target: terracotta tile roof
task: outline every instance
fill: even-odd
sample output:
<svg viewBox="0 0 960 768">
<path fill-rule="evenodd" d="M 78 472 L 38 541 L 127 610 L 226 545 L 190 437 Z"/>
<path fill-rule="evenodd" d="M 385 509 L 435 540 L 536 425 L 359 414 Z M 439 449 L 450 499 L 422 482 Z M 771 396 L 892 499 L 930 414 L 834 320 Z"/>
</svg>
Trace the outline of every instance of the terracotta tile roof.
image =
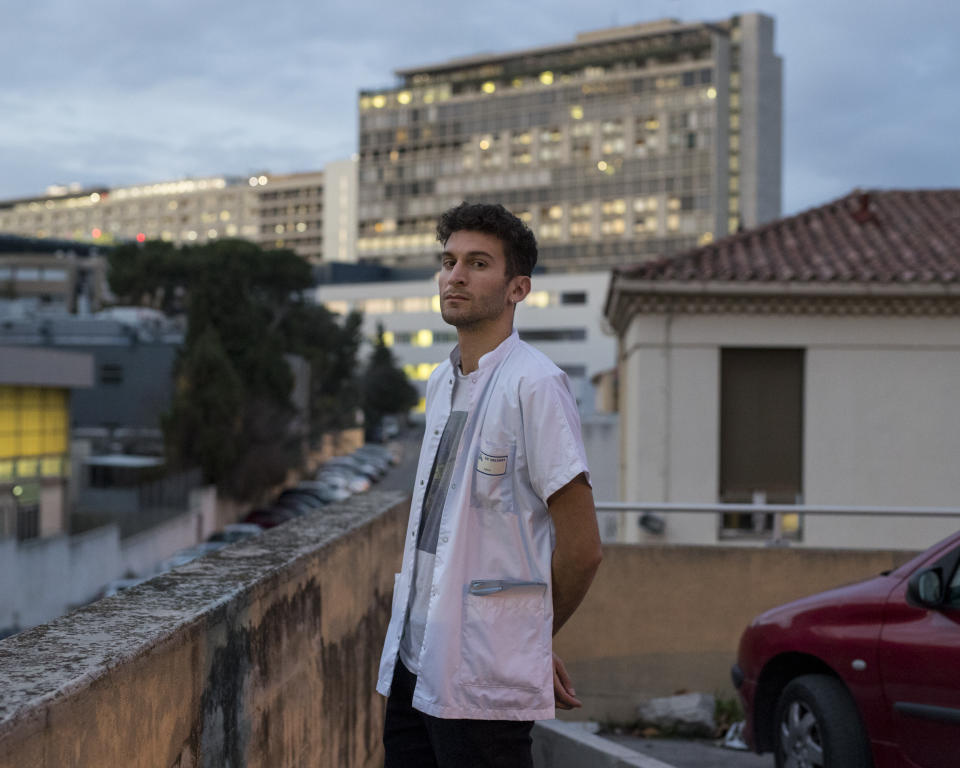
<svg viewBox="0 0 960 768">
<path fill-rule="evenodd" d="M 662 281 L 836 284 L 914 285 L 960 283 L 960 189 L 855 191 L 828 204 L 737 234 L 687 252 L 617 270 L 620 275 L 635 280 Z"/>
</svg>

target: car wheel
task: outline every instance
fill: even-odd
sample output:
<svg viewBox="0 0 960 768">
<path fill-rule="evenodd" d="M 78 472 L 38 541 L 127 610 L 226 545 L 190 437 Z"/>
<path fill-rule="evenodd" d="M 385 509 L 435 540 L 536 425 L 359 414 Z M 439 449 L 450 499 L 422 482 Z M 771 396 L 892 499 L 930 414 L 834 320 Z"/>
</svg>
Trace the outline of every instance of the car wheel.
<svg viewBox="0 0 960 768">
<path fill-rule="evenodd" d="M 793 680 L 786 686 L 777 703 L 775 719 L 775 756 L 777 768 L 872 768 L 869 744 L 856 706 L 846 688 L 835 678 L 825 675 L 804 675 Z"/>
</svg>

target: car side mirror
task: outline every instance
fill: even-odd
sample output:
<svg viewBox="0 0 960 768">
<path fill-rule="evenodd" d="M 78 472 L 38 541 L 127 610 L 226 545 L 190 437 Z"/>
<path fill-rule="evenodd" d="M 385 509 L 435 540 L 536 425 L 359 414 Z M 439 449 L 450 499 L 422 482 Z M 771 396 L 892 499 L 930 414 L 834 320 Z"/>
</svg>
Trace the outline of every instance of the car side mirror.
<svg viewBox="0 0 960 768">
<path fill-rule="evenodd" d="M 944 600 L 943 580 L 940 567 L 935 567 L 930 569 L 925 569 L 913 575 L 909 580 L 907 590 L 907 598 L 912 604 L 927 608 L 940 608 Z"/>
</svg>

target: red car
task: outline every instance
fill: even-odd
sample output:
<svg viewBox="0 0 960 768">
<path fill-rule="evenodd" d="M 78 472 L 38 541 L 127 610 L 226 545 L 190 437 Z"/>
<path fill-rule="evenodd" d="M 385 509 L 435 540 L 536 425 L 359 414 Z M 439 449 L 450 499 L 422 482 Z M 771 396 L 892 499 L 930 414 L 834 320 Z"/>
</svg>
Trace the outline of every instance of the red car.
<svg viewBox="0 0 960 768">
<path fill-rule="evenodd" d="M 842 587 L 779 606 L 756 617 L 743 634 L 732 676 L 746 712 L 744 738 L 757 753 L 774 751 L 777 768 L 957 768 L 960 764 L 960 533 L 956 533 L 899 568 L 863 582 Z"/>
</svg>

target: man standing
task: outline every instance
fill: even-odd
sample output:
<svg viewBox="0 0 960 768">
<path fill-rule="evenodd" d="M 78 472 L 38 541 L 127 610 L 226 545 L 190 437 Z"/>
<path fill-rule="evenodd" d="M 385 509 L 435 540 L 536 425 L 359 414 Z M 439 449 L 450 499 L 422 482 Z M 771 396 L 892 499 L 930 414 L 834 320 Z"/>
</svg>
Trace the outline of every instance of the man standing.
<svg viewBox="0 0 960 768">
<path fill-rule="evenodd" d="M 565 375 L 543 355 L 520 340 L 513 326 L 515 306 L 529 294 L 538 249 L 532 231 L 500 205 L 463 204 L 442 214 L 437 235 L 443 246 L 438 282 L 442 318 L 457 329 L 458 345 L 432 375 L 427 386 L 426 428 L 416 477 L 401 573 L 396 576 L 392 615 L 382 656 L 377 690 L 388 697 L 384 736 L 387 768 L 532 766 L 530 731 L 534 720 L 554 717 L 555 709 L 581 706 L 561 661 L 552 652 L 552 636 L 580 605 L 602 556 L 576 404 Z"/>
</svg>

